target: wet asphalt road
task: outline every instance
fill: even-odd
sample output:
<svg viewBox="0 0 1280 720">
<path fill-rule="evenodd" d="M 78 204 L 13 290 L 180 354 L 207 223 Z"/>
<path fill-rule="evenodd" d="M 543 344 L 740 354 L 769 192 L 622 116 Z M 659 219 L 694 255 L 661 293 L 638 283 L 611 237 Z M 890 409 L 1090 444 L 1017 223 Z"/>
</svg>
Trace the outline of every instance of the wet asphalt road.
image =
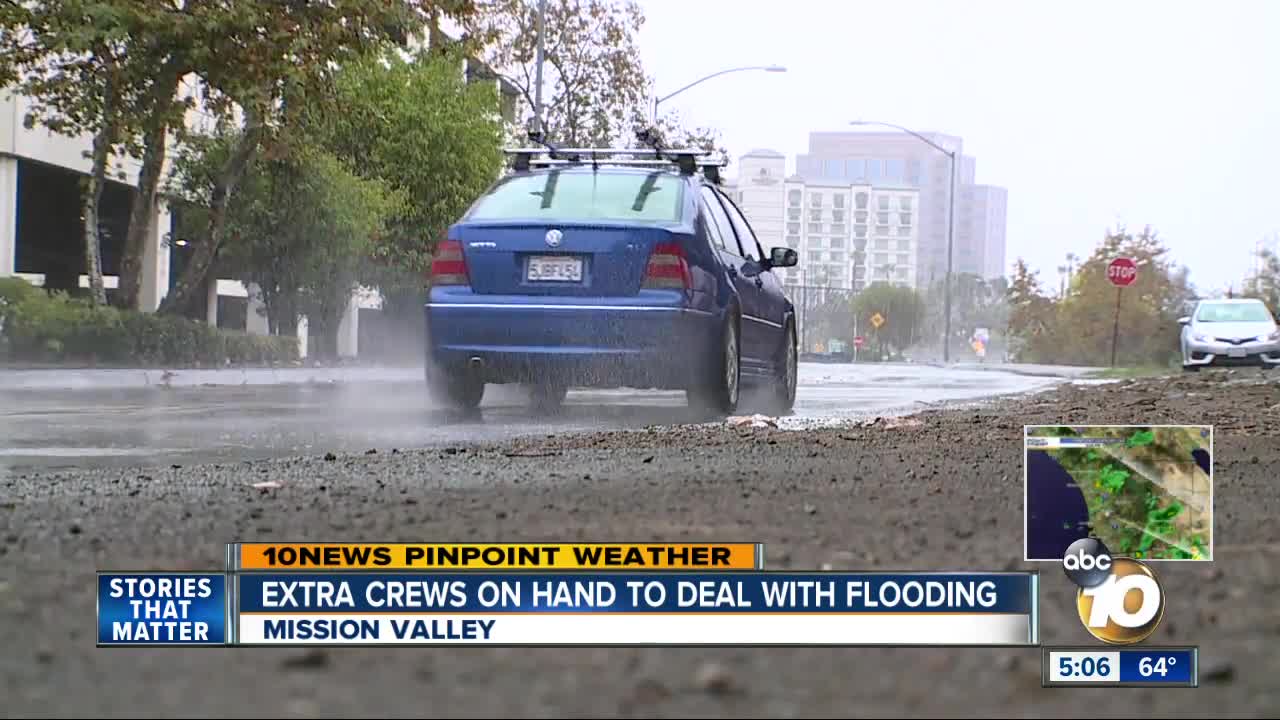
<svg viewBox="0 0 1280 720">
<path fill-rule="evenodd" d="M 14 371 L 0 373 L 0 473 L 50 469 L 230 462 L 286 456 L 414 448 L 497 441 L 522 436 L 701 422 L 686 406 L 683 393 L 621 390 L 571 392 L 561 413 L 551 417 L 533 413 L 519 386 L 490 386 L 480 412 L 462 415 L 429 404 L 418 369 L 328 369 L 179 371 L 170 375 L 142 370 Z M 1043 389 L 1064 381 L 1061 377 L 1033 376 L 975 368 L 945 369 L 923 365 L 849 365 L 801 364 L 796 413 L 783 420 L 784 427 L 914 411 L 934 403 L 971 400 Z"/>
<path fill-rule="evenodd" d="M 1274 518 L 1280 511 L 1280 384 L 1241 372 L 1152 379 L 1098 387 L 1067 385 L 1022 398 L 921 412 L 910 418 L 801 432 L 709 425 L 646 429 L 638 432 L 546 433 L 504 443 L 437 449 L 132 470 L 97 467 L 0 475 L 0 717 L 1274 717 L 1280 705 L 1280 606 L 1280 538 Z M 1022 426 L 1028 423 L 1214 424 L 1214 562 L 1161 562 L 1158 571 L 1169 602 L 1152 644 L 1201 646 L 1200 689 L 1041 689 L 1039 648 L 584 648 L 96 649 L 93 644 L 94 570 L 218 568 L 229 541 L 712 541 L 744 538 L 765 543 L 768 566 L 778 569 L 932 570 L 965 568 L 1041 571 L 1042 638 L 1049 645 L 1094 644 L 1079 622 L 1074 590 L 1060 568 L 1023 561 Z"/>
</svg>

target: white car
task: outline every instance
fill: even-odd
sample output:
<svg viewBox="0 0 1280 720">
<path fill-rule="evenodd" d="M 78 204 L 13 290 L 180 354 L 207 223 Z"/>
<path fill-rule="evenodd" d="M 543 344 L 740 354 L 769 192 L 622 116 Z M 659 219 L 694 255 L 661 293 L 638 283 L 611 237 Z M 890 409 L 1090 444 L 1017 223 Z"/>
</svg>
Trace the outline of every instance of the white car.
<svg viewBox="0 0 1280 720">
<path fill-rule="evenodd" d="M 1198 370 L 1202 367 L 1222 365 L 1248 365 L 1271 367 L 1280 364 L 1280 330 L 1273 315 L 1262 301 L 1253 299 L 1200 300 L 1191 316 L 1180 318 L 1182 362 L 1184 370 Z"/>
</svg>

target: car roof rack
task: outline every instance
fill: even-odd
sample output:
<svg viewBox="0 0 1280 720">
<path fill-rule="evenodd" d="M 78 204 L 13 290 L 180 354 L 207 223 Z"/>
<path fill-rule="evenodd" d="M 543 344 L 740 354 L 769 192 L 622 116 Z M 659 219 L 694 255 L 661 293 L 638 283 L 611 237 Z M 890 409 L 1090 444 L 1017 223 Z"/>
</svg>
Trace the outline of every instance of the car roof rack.
<svg viewBox="0 0 1280 720">
<path fill-rule="evenodd" d="M 526 171 L 536 167 L 571 166 L 588 164 L 595 168 L 602 165 L 617 166 L 665 168 L 675 167 L 684 175 L 693 175 L 700 170 L 710 182 L 720 184 L 720 169 L 727 164 L 724 159 L 704 150 L 694 149 L 612 148 L 545 148 L 524 147 L 506 149 L 505 153 L 512 158 L 512 168 L 517 171 Z"/>
</svg>

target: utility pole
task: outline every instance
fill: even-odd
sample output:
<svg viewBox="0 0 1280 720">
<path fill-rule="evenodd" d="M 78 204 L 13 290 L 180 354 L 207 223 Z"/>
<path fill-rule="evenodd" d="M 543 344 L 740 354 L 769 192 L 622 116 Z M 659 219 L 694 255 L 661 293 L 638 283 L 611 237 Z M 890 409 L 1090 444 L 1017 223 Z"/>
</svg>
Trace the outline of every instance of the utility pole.
<svg viewBox="0 0 1280 720">
<path fill-rule="evenodd" d="M 546 0 L 539 0 L 537 12 L 537 39 L 535 85 L 534 132 L 542 133 L 543 127 L 542 123 L 543 107 L 542 93 L 543 89 L 543 67 L 545 58 L 544 37 Z"/>
<path fill-rule="evenodd" d="M 950 363 L 950 358 L 952 308 L 952 299 L 951 295 L 954 248 L 956 180 L 957 176 L 957 150 L 951 149 L 948 153 L 951 163 L 950 181 L 948 205 L 947 260 L 947 264 L 945 278 L 944 309 L 944 363 Z"/>
</svg>

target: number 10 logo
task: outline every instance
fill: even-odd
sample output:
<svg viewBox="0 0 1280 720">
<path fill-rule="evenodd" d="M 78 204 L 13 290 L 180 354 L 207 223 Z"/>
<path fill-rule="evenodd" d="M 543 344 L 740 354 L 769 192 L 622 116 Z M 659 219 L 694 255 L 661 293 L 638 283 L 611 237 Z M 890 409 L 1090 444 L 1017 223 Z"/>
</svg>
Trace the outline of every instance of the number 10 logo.
<svg viewBox="0 0 1280 720">
<path fill-rule="evenodd" d="M 1078 590 L 1077 607 L 1081 620 L 1088 631 L 1098 639 L 1111 644 L 1132 644 L 1140 642 L 1152 634 L 1161 621 L 1164 608 L 1164 598 L 1161 585 L 1149 567 L 1133 558 L 1112 558 L 1111 574 L 1100 584 Z"/>
</svg>

